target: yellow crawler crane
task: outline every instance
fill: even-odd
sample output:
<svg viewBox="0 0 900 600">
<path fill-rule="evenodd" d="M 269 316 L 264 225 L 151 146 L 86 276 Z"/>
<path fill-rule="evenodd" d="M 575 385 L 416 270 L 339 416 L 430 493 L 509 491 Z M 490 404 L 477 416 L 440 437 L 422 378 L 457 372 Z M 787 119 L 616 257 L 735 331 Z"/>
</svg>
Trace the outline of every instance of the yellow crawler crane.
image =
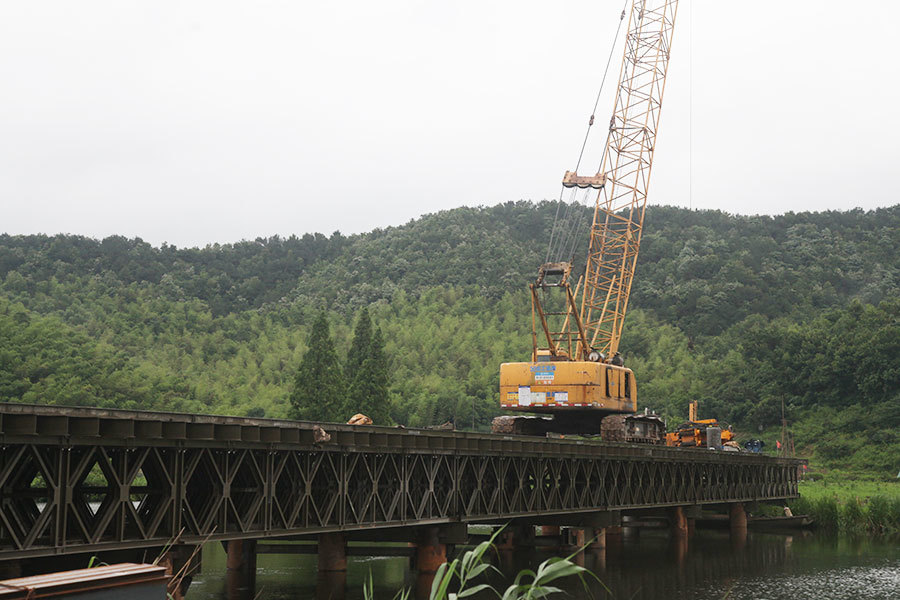
<svg viewBox="0 0 900 600">
<path fill-rule="evenodd" d="M 625 46 L 613 111 L 599 168 L 595 175 L 579 176 L 580 157 L 575 170 L 566 172 L 561 185 L 573 194 L 596 195 L 585 272 L 573 291 L 570 282 L 575 249 L 579 240 L 577 210 L 569 214 L 573 201 L 554 224 L 546 262 L 540 267 L 536 281 L 531 285 L 533 350 L 530 362 L 505 363 L 501 366 L 500 383 L 501 406 L 507 410 L 550 415 L 546 417 L 497 417 L 492 425 L 495 432 L 543 435 L 552 432 L 564 434 L 601 434 L 608 440 L 663 443 L 664 423 L 652 414 L 637 415 L 637 387 L 633 371 L 625 367 L 618 350 L 640 245 L 643 221 L 677 10 L 678 0 L 633 0 L 629 14 Z M 591 114 L 585 146 L 595 117 Z"/>
</svg>

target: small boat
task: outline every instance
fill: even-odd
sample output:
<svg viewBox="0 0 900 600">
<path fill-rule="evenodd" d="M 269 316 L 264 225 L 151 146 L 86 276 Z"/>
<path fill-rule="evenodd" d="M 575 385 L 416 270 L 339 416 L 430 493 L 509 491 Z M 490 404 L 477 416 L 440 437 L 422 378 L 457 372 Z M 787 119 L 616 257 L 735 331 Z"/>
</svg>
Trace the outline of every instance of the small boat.
<svg viewBox="0 0 900 600">
<path fill-rule="evenodd" d="M 759 529 L 802 529 L 811 527 L 814 522 L 814 518 L 808 515 L 796 515 L 792 516 L 754 517 L 748 518 L 748 527 Z"/>
<path fill-rule="evenodd" d="M 748 527 L 754 529 L 802 529 L 811 527 L 814 522 L 813 516 L 805 515 L 793 515 L 791 516 L 748 516 Z M 719 514 L 703 515 L 695 521 L 695 526 L 701 528 L 728 528 L 730 521 L 728 515 Z"/>
</svg>

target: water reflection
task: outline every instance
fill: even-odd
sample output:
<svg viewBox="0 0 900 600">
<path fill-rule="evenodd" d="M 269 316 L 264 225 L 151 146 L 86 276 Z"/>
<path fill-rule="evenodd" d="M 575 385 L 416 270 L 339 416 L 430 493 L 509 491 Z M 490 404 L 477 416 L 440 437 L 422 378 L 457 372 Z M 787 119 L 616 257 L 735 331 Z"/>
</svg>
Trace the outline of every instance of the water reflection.
<svg viewBox="0 0 900 600">
<path fill-rule="evenodd" d="M 727 532 L 699 531 L 692 538 L 674 539 L 662 531 L 643 531 L 639 537 L 608 535 L 606 549 L 587 551 L 577 559 L 597 575 L 608 589 L 595 583 L 586 592 L 576 580 L 566 587 L 574 598 L 653 600 L 722 600 L 745 600 L 764 598 L 771 600 L 791 600 L 844 598 L 887 599 L 900 598 L 900 542 L 861 540 L 830 540 L 807 535 L 752 534 L 737 540 Z M 414 597 L 426 599 L 433 578 L 409 571 L 407 558 L 350 558 L 347 573 L 317 574 L 316 556 L 296 556 L 260 555 L 258 564 L 257 589 L 259 599 L 315 598 L 325 600 L 357 600 L 362 598 L 362 584 L 371 571 L 377 598 L 391 599 L 400 587 L 411 588 Z M 204 552 L 203 573 L 195 578 L 187 600 L 221 600 L 228 597 L 225 582 L 225 556 L 221 549 L 211 544 Z M 492 561 L 507 576 L 492 583 L 502 589 L 521 568 L 533 568 L 552 554 L 544 551 L 522 549 L 496 553 Z"/>
<path fill-rule="evenodd" d="M 315 596 L 316 600 L 344 600 L 346 596 L 347 584 L 347 572 L 336 571 L 318 572 L 316 581 Z"/>
</svg>

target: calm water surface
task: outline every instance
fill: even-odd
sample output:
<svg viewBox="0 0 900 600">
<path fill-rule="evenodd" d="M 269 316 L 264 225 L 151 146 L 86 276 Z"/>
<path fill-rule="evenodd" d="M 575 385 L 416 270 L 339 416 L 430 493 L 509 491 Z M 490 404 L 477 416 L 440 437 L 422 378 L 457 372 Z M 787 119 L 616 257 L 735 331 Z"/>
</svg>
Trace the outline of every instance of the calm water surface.
<svg viewBox="0 0 900 600">
<path fill-rule="evenodd" d="M 565 586 L 572 594 L 566 597 L 631 600 L 786 600 L 869 599 L 900 600 L 900 540 L 830 539 L 812 535 L 751 534 L 743 546 L 734 545 L 727 532 L 699 531 L 686 547 L 673 543 L 663 531 L 643 531 L 639 537 L 626 537 L 619 545 L 611 542 L 605 551 L 586 553 L 583 564 L 597 574 L 610 591 L 595 582 L 586 592 L 576 580 Z M 376 598 L 390 600 L 401 586 L 426 591 L 431 582 L 409 570 L 407 558 L 350 558 L 347 575 L 320 579 L 316 571 L 316 556 L 259 555 L 257 587 L 258 598 L 278 600 L 301 598 L 362 599 L 362 585 L 370 570 L 376 583 Z M 219 600 L 230 598 L 225 585 L 225 555 L 220 546 L 210 544 L 203 552 L 203 573 L 195 578 L 187 600 Z M 552 554 L 528 551 L 500 554 L 492 561 L 511 578 L 520 568 L 534 567 Z M 495 587 L 503 588 L 504 580 L 496 580 Z"/>
</svg>

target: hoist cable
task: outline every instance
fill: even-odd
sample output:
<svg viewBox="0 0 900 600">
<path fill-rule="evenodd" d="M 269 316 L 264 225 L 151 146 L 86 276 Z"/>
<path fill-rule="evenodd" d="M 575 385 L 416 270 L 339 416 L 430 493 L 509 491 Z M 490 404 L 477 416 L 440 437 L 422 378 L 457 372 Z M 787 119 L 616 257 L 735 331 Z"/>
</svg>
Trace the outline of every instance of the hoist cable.
<svg viewBox="0 0 900 600">
<path fill-rule="evenodd" d="M 604 71 L 600 87 L 597 94 L 583 142 L 575 170 L 577 172 L 581 162 L 590 134 L 590 129 L 593 124 L 599 103 L 615 50 L 618 38 L 620 34 L 622 24 L 626 15 L 628 0 L 625 0 L 621 13 L 615 36 L 610 51 Z"/>
<path fill-rule="evenodd" d="M 556 212 L 552 228 L 545 262 L 570 261 L 574 259 L 574 252 L 577 247 L 577 239 L 572 239 L 578 229 L 578 224 L 583 218 L 580 210 L 571 210 L 567 204 L 562 219 L 560 219 L 560 209 L 563 202 L 564 186 L 560 191 Z M 613 42 L 611 46 L 599 88 L 576 164 L 575 170 L 576 174 L 583 158 L 605 84 L 627 10 L 629 0 L 625 0 L 620 16 Z M 575 195 L 573 187 L 572 203 Z M 606 148 L 603 150 L 605 159 Z M 601 159 L 601 169 L 603 164 L 603 159 Z"/>
</svg>

